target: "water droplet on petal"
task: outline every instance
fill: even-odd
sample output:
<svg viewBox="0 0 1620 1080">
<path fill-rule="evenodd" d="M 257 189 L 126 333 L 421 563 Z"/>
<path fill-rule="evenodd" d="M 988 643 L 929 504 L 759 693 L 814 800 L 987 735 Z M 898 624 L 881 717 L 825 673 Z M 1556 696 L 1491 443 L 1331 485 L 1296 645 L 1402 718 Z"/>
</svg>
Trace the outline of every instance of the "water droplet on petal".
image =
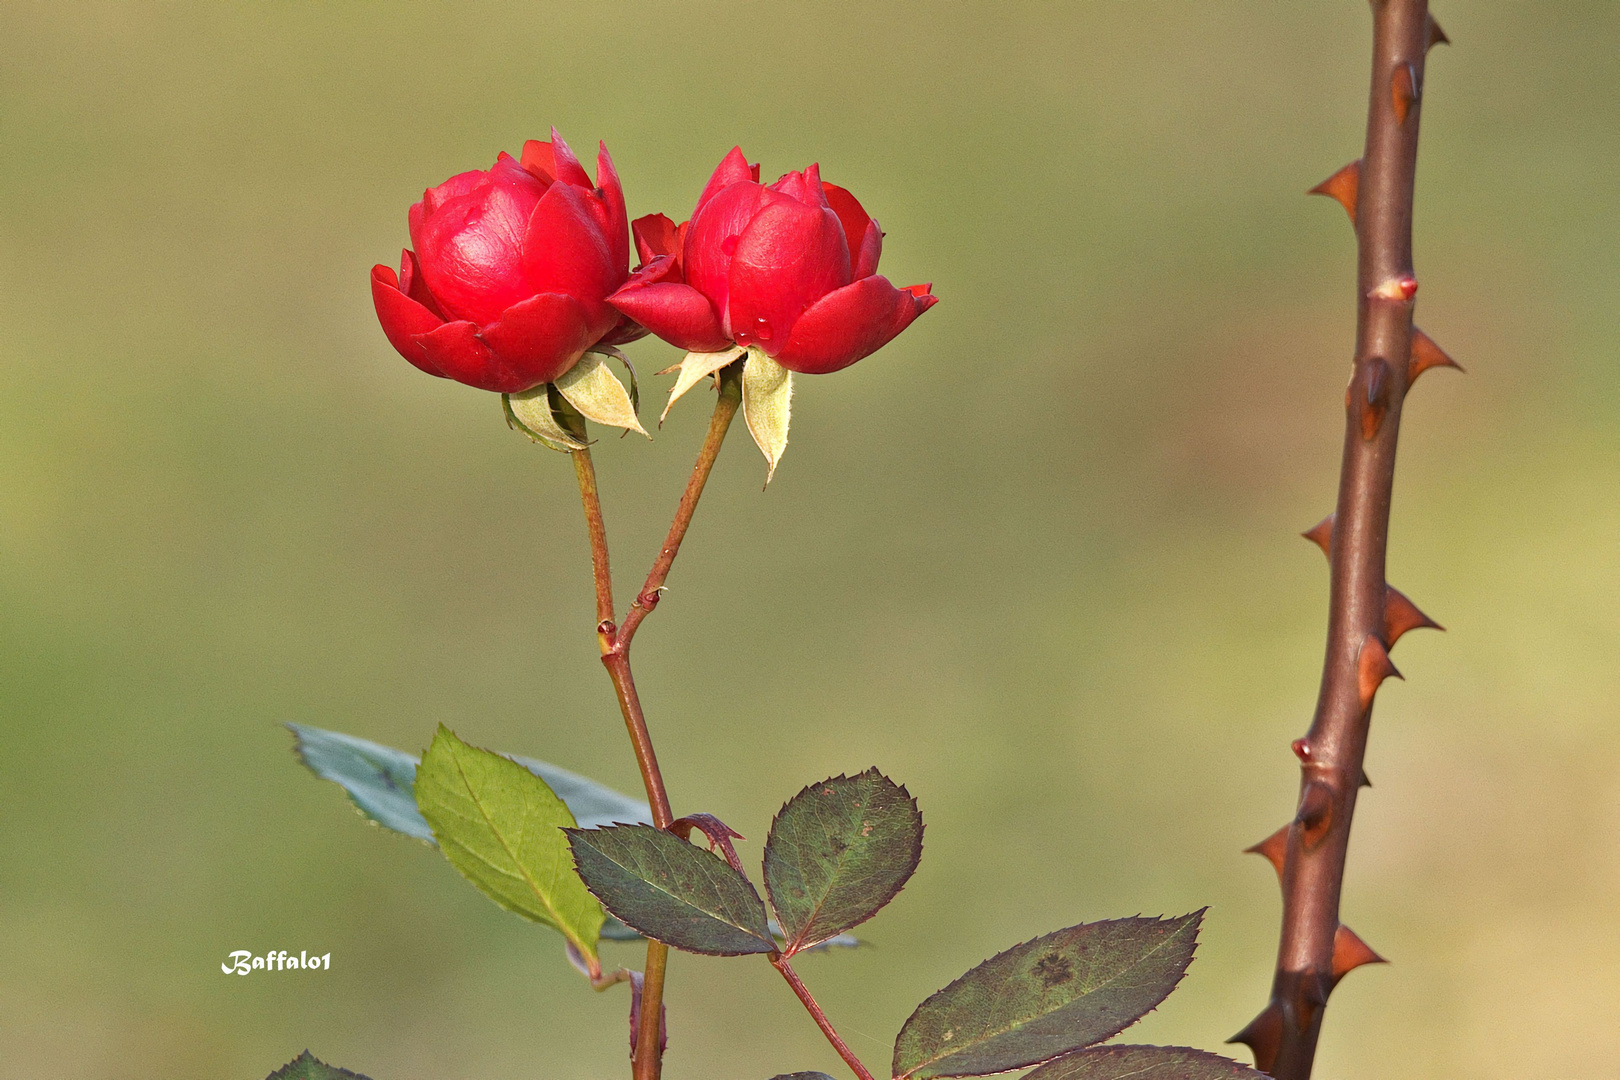
<svg viewBox="0 0 1620 1080">
<path fill-rule="evenodd" d="M 758 317 L 755 321 L 755 325 L 753 333 L 753 337 L 762 342 L 769 342 L 773 335 L 772 328 L 768 320 L 764 317 Z"/>
</svg>

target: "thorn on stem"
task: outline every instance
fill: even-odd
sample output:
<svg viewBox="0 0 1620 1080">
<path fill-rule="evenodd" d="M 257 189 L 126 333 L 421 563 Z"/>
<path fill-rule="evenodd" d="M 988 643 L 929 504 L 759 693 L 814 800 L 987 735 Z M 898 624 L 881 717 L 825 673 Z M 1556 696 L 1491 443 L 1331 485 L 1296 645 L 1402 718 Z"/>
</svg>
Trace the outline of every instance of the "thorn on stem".
<svg viewBox="0 0 1620 1080">
<path fill-rule="evenodd" d="M 1425 52 L 1440 44 L 1450 44 L 1450 40 L 1444 32 L 1436 19 L 1430 13 L 1427 24 L 1427 37 Z"/>
<path fill-rule="evenodd" d="M 1347 926 L 1340 924 L 1335 934 L 1332 959 L 1332 977 L 1335 984 L 1351 971 L 1363 965 L 1389 962 L 1373 950 L 1352 931 Z"/>
<path fill-rule="evenodd" d="M 1358 656 L 1358 687 L 1360 704 L 1363 711 L 1370 708 L 1379 686 L 1388 677 L 1404 678 L 1391 662 L 1385 644 L 1374 635 L 1368 635 L 1364 640 Z"/>
<path fill-rule="evenodd" d="M 1302 839 L 1307 848 L 1314 847 L 1326 834 L 1331 824 L 1333 799 L 1331 789 L 1322 780 L 1311 780 L 1304 788 L 1295 820 L 1302 828 Z"/>
<path fill-rule="evenodd" d="M 1230 1044 L 1240 1043 L 1249 1047 L 1254 1056 L 1256 1067 L 1268 1073 L 1275 1064 L 1282 1038 L 1283 1018 L 1280 1006 L 1273 1000 L 1267 1004 L 1264 1010 L 1241 1031 L 1226 1041 Z"/>
<path fill-rule="evenodd" d="M 1420 80 L 1414 64 L 1402 63 L 1397 65 L 1392 75 L 1391 88 L 1392 103 L 1397 123 L 1404 124 L 1414 104 L 1418 102 L 1421 92 Z"/>
<path fill-rule="evenodd" d="M 1292 823 L 1285 825 L 1262 841 L 1244 850 L 1244 853 L 1259 854 L 1270 862 L 1280 879 L 1283 873 L 1286 859 L 1288 836 Z"/>
<path fill-rule="evenodd" d="M 1303 738 L 1294 740 L 1291 744 L 1291 750 L 1301 762 L 1308 762 L 1311 757 L 1311 748 L 1309 742 Z"/>
<path fill-rule="evenodd" d="M 1334 199 L 1340 203 L 1348 214 L 1353 225 L 1356 221 L 1359 186 L 1362 160 L 1356 159 L 1310 190 L 1308 194 L 1323 195 Z"/>
<path fill-rule="evenodd" d="M 1387 363 L 1380 357 L 1372 357 L 1363 366 L 1364 373 L 1361 378 L 1364 389 L 1360 406 L 1360 426 L 1363 439 L 1370 442 L 1378 433 L 1389 405 L 1389 371 Z"/>
<path fill-rule="evenodd" d="M 1416 278 L 1409 273 L 1398 277 L 1387 279 L 1368 292 L 1368 298 L 1407 302 L 1411 301 L 1418 290 L 1419 284 Z"/>
<path fill-rule="evenodd" d="M 1361 787 L 1372 788 L 1373 784 L 1364 769 L 1361 774 L 1359 785 Z"/>
<path fill-rule="evenodd" d="M 1385 636 L 1391 648 L 1408 631 L 1420 628 L 1444 629 L 1441 625 L 1431 619 L 1401 592 L 1386 584 L 1385 617 Z"/>
<path fill-rule="evenodd" d="M 1435 367 L 1450 367 L 1462 371 L 1464 370 L 1425 333 L 1413 326 L 1407 377 L 1408 387 L 1424 372 Z"/>
<path fill-rule="evenodd" d="M 1317 545 L 1331 561 L 1331 544 L 1335 519 L 1335 514 L 1330 514 L 1316 525 L 1301 534 L 1305 538 Z"/>
</svg>

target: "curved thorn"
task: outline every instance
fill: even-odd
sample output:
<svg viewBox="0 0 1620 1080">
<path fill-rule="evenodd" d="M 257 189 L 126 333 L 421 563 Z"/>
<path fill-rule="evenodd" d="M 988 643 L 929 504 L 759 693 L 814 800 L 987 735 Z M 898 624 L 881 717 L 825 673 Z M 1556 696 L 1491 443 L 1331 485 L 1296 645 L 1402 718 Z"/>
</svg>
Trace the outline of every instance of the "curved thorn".
<svg viewBox="0 0 1620 1080">
<path fill-rule="evenodd" d="M 1368 635 L 1364 640 L 1358 656 L 1358 686 L 1361 706 L 1364 711 L 1370 707 L 1380 685 L 1388 677 L 1404 678 L 1390 660 L 1386 646 L 1376 636 Z"/>
<path fill-rule="evenodd" d="M 1331 544 L 1335 519 L 1335 514 L 1330 514 L 1316 525 L 1301 534 L 1305 538 L 1316 544 L 1331 561 Z"/>
<path fill-rule="evenodd" d="M 1435 18 L 1430 13 L 1427 24 L 1427 37 L 1425 52 L 1440 44 L 1450 44 L 1450 40 L 1444 32 Z"/>
<path fill-rule="evenodd" d="M 1421 92 L 1418 74 L 1414 65 L 1410 63 L 1401 63 L 1396 66 L 1391 78 L 1391 99 L 1395 117 L 1398 124 L 1404 124 L 1410 113 L 1412 106 L 1417 103 Z"/>
<path fill-rule="evenodd" d="M 1268 1072 L 1274 1066 L 1281 1042 L 1283 1019 L 1281 1007 L 1274 1000 L 1241 1031 L 1227 1040 L 1228 1044 L 1240 1043 L 1248 1046 L 1254 1055 L 1256 1068 Z"/>
<path fill-rule="evenodd" d="M 1323 195 L 1334 199 L 1340 203 L 1348 214 L 1353 225 L 1356 221 L 1361 165 L 1361 159 L 1356 159 L 1307 192 L 1307 194 Z"/>
<path fill-rule="evenodd" d="M 1425 333 L 1415 326 L 1413 327 L 1407 378 L 1408 388 L 1423 372 L 1435 367 L 1451 367 L 1463 372 L 1463 368 L 1450 357 Z"/>
<path fill-rule="evenodd" d="M 1287 849 L 1288 835 L 1292 823 L 1284 826 L 1260 842 L 1248 848 L 1244 849 L 1244 853 L 1257 853 L 1268 860 L 1281 879 L 1285 865 Z"/>
<path fill-rule="evenodd" d="M 1442 626 L 1428 617 L 1408 598 L 1398 590 L 1386 585 L 1385 616 L 1385 636 L 1391 648 L 1408 631 L 1421 628 L 1444 630 Z"/>
<path fill-rule="evenodd" d="M 1389 962 L 1373 950 L 1352 931 L 1347 926 L 1340 924 L 1335 934 L 1332 959 L 1332 976 L 1335 984 L 1351 971 L 1363 965 Z"/>
</svg>

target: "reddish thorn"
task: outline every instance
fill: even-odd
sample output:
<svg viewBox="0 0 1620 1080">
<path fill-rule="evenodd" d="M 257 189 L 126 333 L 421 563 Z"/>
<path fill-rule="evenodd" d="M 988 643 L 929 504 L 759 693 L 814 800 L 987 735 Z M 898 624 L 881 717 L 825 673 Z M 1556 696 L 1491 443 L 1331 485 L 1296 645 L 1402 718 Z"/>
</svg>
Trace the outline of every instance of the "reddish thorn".
<svg viewBox="0 0 1620 1080">
<path fill-rule="evenodd" d="M 1431 14 L 1428 18 L 1427 27 L 1428 32 L 1425 52 L 1440 44 L 1450 44 L 1450 40 L 1446 35 L 1435 18 Z"/>
<path fill-rule="evenodd" d="M 1368 360 L 1364 366 L 1366 373 L 1363 377 L 1364 388 L 1364 400 L 1360 408 L 1360 425 L 1363 438 L 1369 441 L 1377 435 L 1387 410 L 1389 394 L 1388 379 L 1389 370 L 1386 362 L 1379 356 Z"/>
<path fill-rule="evenodd" d="M 1335 984 L 1351 971 L 1366 964 L 1387 963 L 1387 961 L 1368 946 L 1352 931 L 1341 923 L 1335 934 L 1332 959 L 1332 976 Z"/>
<path fill-rule="evenodd" d="M 1397 64 L 1391 80 L 1391 92 L 1393 108 L 1397 123 L 1404 124 L 1413 105 L 1418 101 L 1421 90 L 1419 79 L 1415 66 L 1410 63 Z"/>
<path fill-rule="evenodd" d="M 1274 1000 L 1240 1032 L 1227 1040 L 1228 1044 L 1240 1043 L 1248 1046 L 1254 1055 L 1256 1068 L 1268 1072 L 1275 1064 L 1282 1038 L 1283 1018 L 1281 1007 Z"/>
<path fill-rule="evenodd" d="M 1259 843 L 1244 849 L 1245 853 L 1259 854 L 1272 864 L 1280 879 L 1283 873 L 1286 859 L 1288 836 L 1291 824 L 1284 826 Z"/>
<path fill-rule="evenodd" d="M 1452 367 L 1460 371 L 1464 370 L 1451 358 L 1425 333 L 1413 326 L 1407 377 L 1408 387 L 1424 372 L 1435 367 Z"/>
<path fill-rule="evenodd" d="M 1305 538 L 1316 544 L 1331 561 L 1331 545 L 1335 515 L 1331 514 L 1309 530 L 1301 534 Z"/>
<path fill-rule="evenodd" d="M 1361 707 L 1364 711 L 1370 707 L 1378 689 L 1384 679 L 1391 677 L 1404 678 L 1390 660 L 1386 646 L 1376 636 L 1368 635 L 1364 640 L 1358 656 L 1358 688 Z"/>
<path fill-rule="evenodd" d="M 1361 774 L 1359 787 L 1372 788 L 1373 784 L 1364 769 Z"/>
<path fill-rule="evenodd" d="M 1353 225 L 1356 221 L 1361 165 L 1362 160 L 1358 159 L 1343 167 L 1321 183 L 1309 190 L 1308 194 L 1323 195 L 1334 199 L 1340 203 L 1347 212 Z"/>
<path fill-rule="evenodd" d="M 1331 823 L 1333 795 L 1327 784 L 1319 780 L 1312 780 L 1304 787 L 1295 821 L 1302 827 L 1302 838 L 1307 847 L 1314 847 L 1325 835 Z"/>
<path fill-rule="evenodd" d="M 689 839 L 691 831 L 695 828 L 704 833 L 711 853 L 718 846 L 729 864 L 740 874 L 746 874 L 731 842 L 731 838 L 746 839 L 712 814 L 700 813 L 680 818 L 671 823 L 668 830 L 685 839 Z"/>
<path fill-rule="evenodd" d="M 1307 740 L 1303 738 L 1294 740 L 1291 744 L 1291 748 L 1296 757 L 1302 762 L 1306 762 L 1310 760 L 1311 754 L 1311 749 Z"/>
<path fill-rule="evenodd" d="M 1385 636 L 1391 648 L 1408 631 L 1420 628 L 1444 629 L 1441 625 L 1431 619 L 1419 609 L 1403 594 L 1392 587 L 1386 586 L 1385 615 Z"/>
<path fill-rule="evenodd" d="M 1385 280 L 1367 294 L 1369 298 L 1408 302 L 1414 297 L 1418 289 L 1418 282 L 1414 276 L 1407 274 L 1402 276 Z"/>
</svg>

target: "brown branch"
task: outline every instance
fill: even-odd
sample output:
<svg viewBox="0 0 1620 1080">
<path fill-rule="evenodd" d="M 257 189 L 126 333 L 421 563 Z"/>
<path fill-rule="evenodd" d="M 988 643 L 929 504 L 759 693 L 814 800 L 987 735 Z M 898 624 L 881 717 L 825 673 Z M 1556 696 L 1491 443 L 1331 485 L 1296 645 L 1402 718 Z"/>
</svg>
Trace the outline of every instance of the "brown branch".
<svg viewBox="0 0 1620 1080">
<path fill-rule="evenodd" d="M 1386 548 L 1400 414 L 1409 383 L 1413 342 L 1412 299 L 1417 287 L 1411 256 L 1412 205 L 1425 56 L 1429 46 L 1445 39 L 1428 15 L 1427 0 L 1373 0 L 1374 46 L 1366 146 L 1355 185 L 1339 183 L 1333 197 L 1349 187 L 1359 249 L 1357 342 L 1352 376 L 1346 398 L 1346 425 L 1338 500 L 1327 544 L 1331 565 L 1331 595 L 1326 654 L 1316 712 L 1308 734 L 1293 745 L 1301 764 L 1300 796 L 1295 818 L 1280 834 L 1255 848 L 1278 864 L 1283 890 L 1282 930 L 1271 1000 L 1259 1017 L 1234 1040 L 1250 1044 L 1258 1066 L 1280 1080 L 1309 1078 L 1326 1002 L 1337 980 L 1354 965 L 1377 961 L 1377 955 L 1339 922 L 1339 904 L 1351 824 L 1363 771 L 1373 698 L 1383 678 L 1396 673 L 1387 655 L 1394 635 L 1387 620 Z"/>
<path fill-rule="evenodd" d="M 593 465 L 588 448 L 572 452 L 590 539 L 597 606 L 597 633 L 601 658 L 613 684 L 647 794 L 655 827 L 668 830 L 675 820 L 630 666 L 629 647 L 638 626 L 656 605 L 740 401 L 740 373 L 722 371 L 719 380 L 719 397 L 710 427 L 669 532 L 643 588 L 628 611 L 622 628 L 615 626 L 606 532 Z M 658 1080 L 661 1073 L 662 1043 L 660 1027 L 668 946 L 649 938 L 641 997 L 642 1006 L 633 1067 L 633 1080 Z"/>
<path fill-rule="evenodd" d="M 860 1080 L 876 1080 L 872 1074 L 839 1035 L 808 989 L 790 965 L 786 957 L 774 953 L 769 955 L 771 964 L 779 971 L 810 1014 L 827 1039 L 845 1062 L 855 1073 Z"/>
</svg>

